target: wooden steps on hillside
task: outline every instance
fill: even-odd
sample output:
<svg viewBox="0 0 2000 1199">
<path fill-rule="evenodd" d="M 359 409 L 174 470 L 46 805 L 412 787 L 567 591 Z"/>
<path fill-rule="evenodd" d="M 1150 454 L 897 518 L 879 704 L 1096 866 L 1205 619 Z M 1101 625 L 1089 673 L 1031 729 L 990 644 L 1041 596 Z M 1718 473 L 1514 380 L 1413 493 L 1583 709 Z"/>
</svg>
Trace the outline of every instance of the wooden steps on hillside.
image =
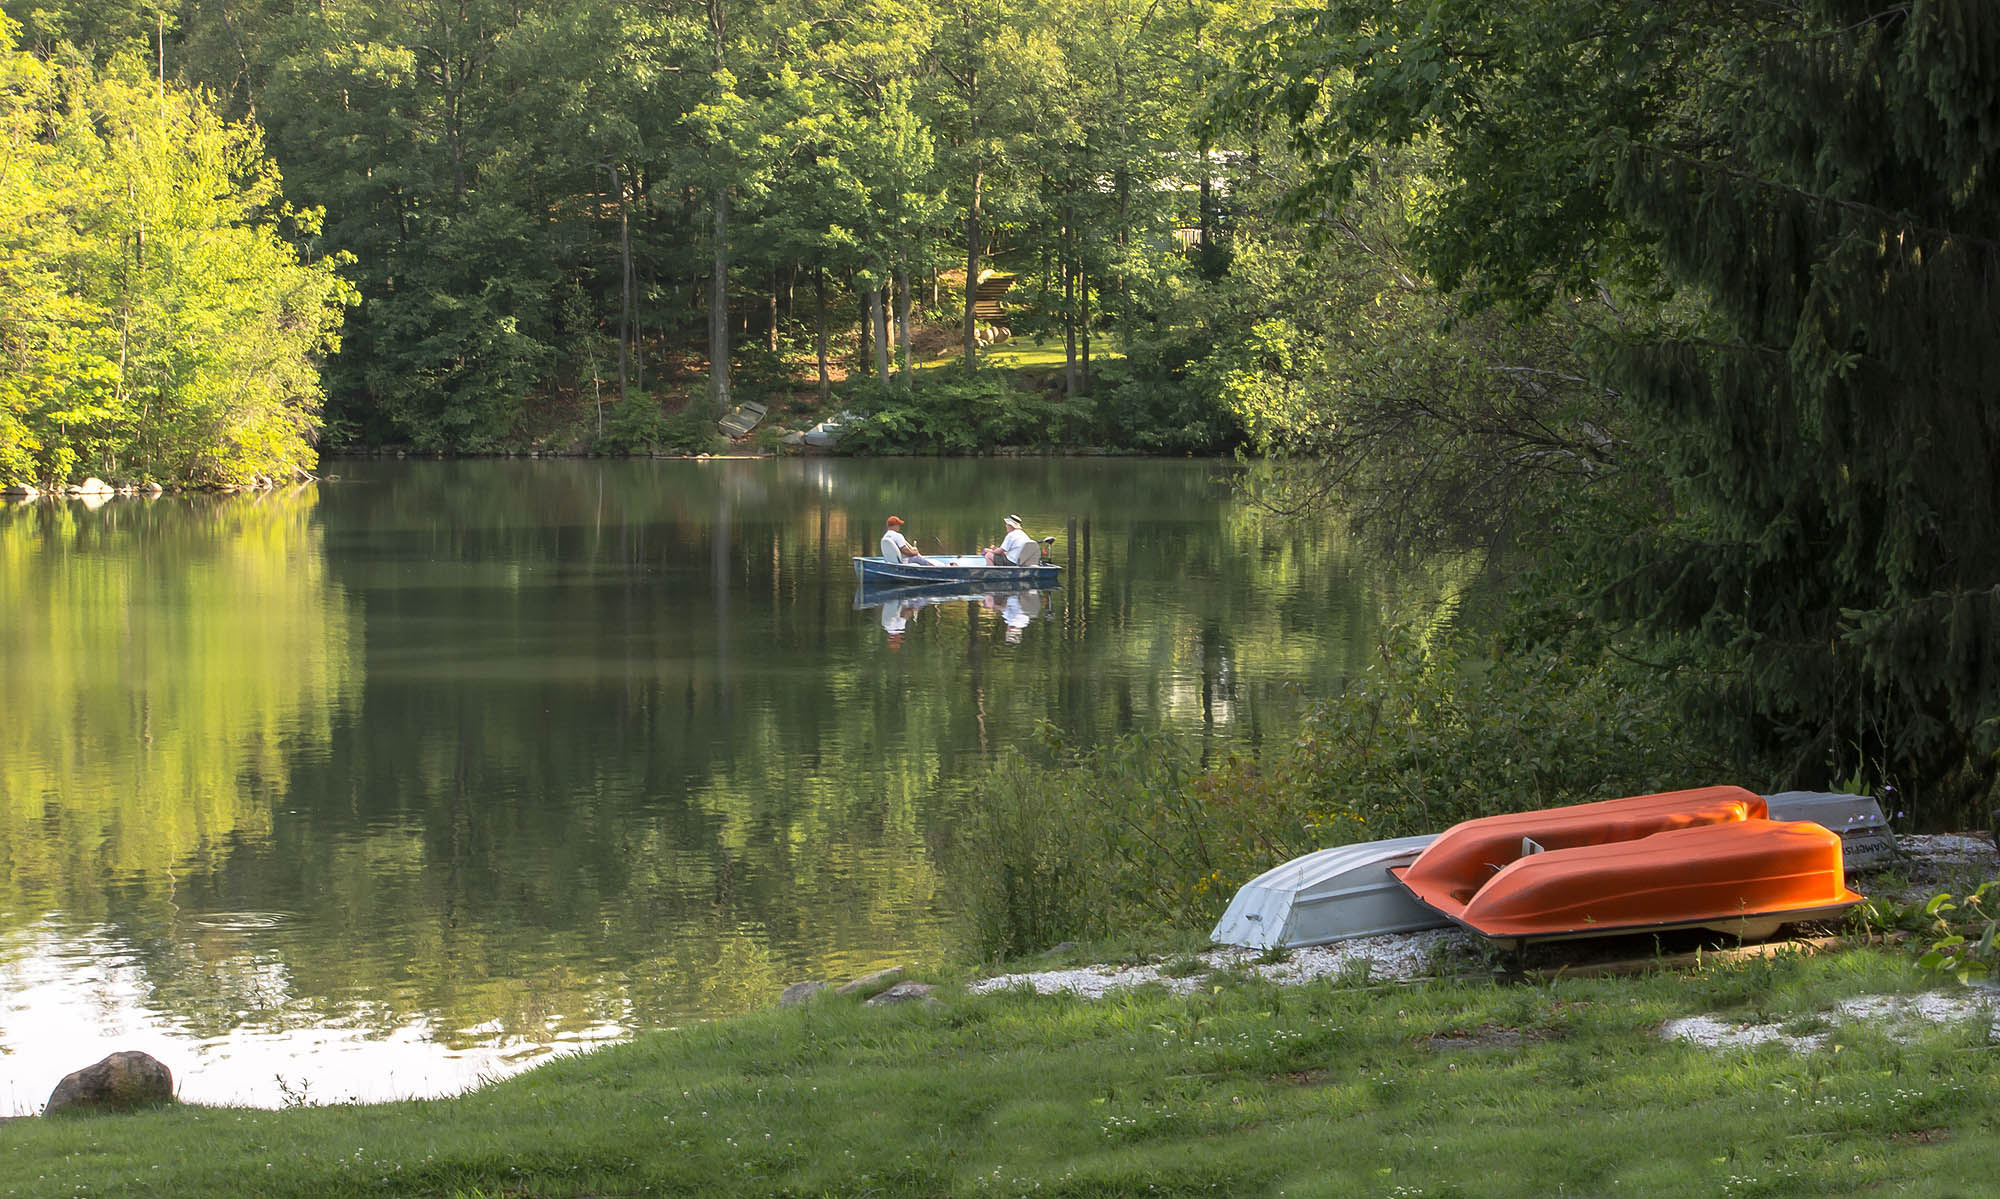
<svg viewBox="0 0 2000 1199">
<path fill-rule="evenodd" d="M 1015 282 L 1015 276 L 986 271 L 981 273 L 976 289 L 973 307 L 975 320 L 995 324 L 1006 324 L 1007 311 L 1002 299 Z"/>
</svg>

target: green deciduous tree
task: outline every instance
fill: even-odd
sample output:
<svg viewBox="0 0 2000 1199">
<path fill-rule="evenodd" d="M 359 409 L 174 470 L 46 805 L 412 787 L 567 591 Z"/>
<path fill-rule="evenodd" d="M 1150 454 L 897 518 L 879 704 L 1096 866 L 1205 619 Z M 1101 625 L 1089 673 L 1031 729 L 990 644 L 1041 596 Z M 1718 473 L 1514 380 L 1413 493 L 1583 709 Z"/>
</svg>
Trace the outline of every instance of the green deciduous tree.
<svg viewBox="0 0 2000 1199">
<path fill-rule="evenodd" d="M 138 63 L 124 58 L 99 71 L 77 60 L 50 65 L 14 48 L 12 23 L 0 19 L 0 54 L 4 54 L 5 221 L 0 223 L 0 356 L 0 475 L 58 484 L 81 472 L 179 482 L 224 482 L 307 469 L 315 462 L 320 356 L 335 346 L 342 307 L 351 294 L 329 258 L 306 264 L 279 231 L 282 220 L 296 238 L 317 231 L 317 213 L 288 210 L 255 127 L 222 121 L 199 97 L 146 78 Z"/>
</svg>

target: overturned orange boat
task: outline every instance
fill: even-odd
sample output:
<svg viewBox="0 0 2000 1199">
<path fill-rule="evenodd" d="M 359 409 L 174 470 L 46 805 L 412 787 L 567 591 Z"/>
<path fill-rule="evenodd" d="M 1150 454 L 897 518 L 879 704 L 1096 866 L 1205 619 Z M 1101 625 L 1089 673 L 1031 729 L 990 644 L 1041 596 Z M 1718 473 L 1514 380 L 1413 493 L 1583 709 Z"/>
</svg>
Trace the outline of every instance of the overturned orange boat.
<svg viewBox="0 0 2000 1199">
<path fill-rule="evenodd" d="M 1722 786 L 1620 799 L 1467 821 L 1446 831 L 1409 865 L 1389 871 L 1417 900 L 1451 920 L 1490 938 L 1520 942 L 1690 928 L 1711 929 L 1751 940 L 1769 937 L 1781 924 L 1834 917 L 1863 899 L 1845 886 L 1840 835 L 1816 823 L 1770 821 L 1764 798 L 1738 787 Z"/>
</svg>

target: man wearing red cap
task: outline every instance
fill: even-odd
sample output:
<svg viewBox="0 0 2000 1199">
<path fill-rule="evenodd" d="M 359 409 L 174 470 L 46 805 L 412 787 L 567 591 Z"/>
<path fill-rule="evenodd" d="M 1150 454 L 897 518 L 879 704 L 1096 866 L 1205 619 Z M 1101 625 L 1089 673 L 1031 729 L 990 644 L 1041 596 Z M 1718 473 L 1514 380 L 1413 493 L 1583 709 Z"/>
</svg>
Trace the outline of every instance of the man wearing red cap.
<svg viewBox="0 0 2000 1199">
<path fill-rule="evenodd" d="M 910 562 L 921 565 L 935 565 L 930 560 L 922 556 L 900 531 L 904 521 L 898 516 L 892 515 L 887 518 L 885 532 L 881 540 L 881 556 L 884 561 L 892 563 Z"/>
</svg>

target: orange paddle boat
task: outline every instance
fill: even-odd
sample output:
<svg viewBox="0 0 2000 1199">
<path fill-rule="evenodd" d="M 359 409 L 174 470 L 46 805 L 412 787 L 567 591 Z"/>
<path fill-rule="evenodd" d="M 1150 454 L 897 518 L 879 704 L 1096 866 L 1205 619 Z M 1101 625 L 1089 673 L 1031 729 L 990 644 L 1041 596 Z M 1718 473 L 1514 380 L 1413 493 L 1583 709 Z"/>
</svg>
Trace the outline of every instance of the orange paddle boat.
<svg viewBox="0 0 2000 1199">
<path fill-rule="evenodd" d="M 1819 824 L 1768 820 L 1764 798 L 1740 788 L 1724 786 L 1629 798 L 1466 821 L 1446 831 L 1410 865 L 1389 870 L 1419 902 L 1484 937 L 1518 942 L 1692 928 L 1711 929 L 1751 940 L 1769 937 L 1783 923 L 1834 917 L 1862 899 L 1845 885 L 1840 835 Z"/>
</svg>

